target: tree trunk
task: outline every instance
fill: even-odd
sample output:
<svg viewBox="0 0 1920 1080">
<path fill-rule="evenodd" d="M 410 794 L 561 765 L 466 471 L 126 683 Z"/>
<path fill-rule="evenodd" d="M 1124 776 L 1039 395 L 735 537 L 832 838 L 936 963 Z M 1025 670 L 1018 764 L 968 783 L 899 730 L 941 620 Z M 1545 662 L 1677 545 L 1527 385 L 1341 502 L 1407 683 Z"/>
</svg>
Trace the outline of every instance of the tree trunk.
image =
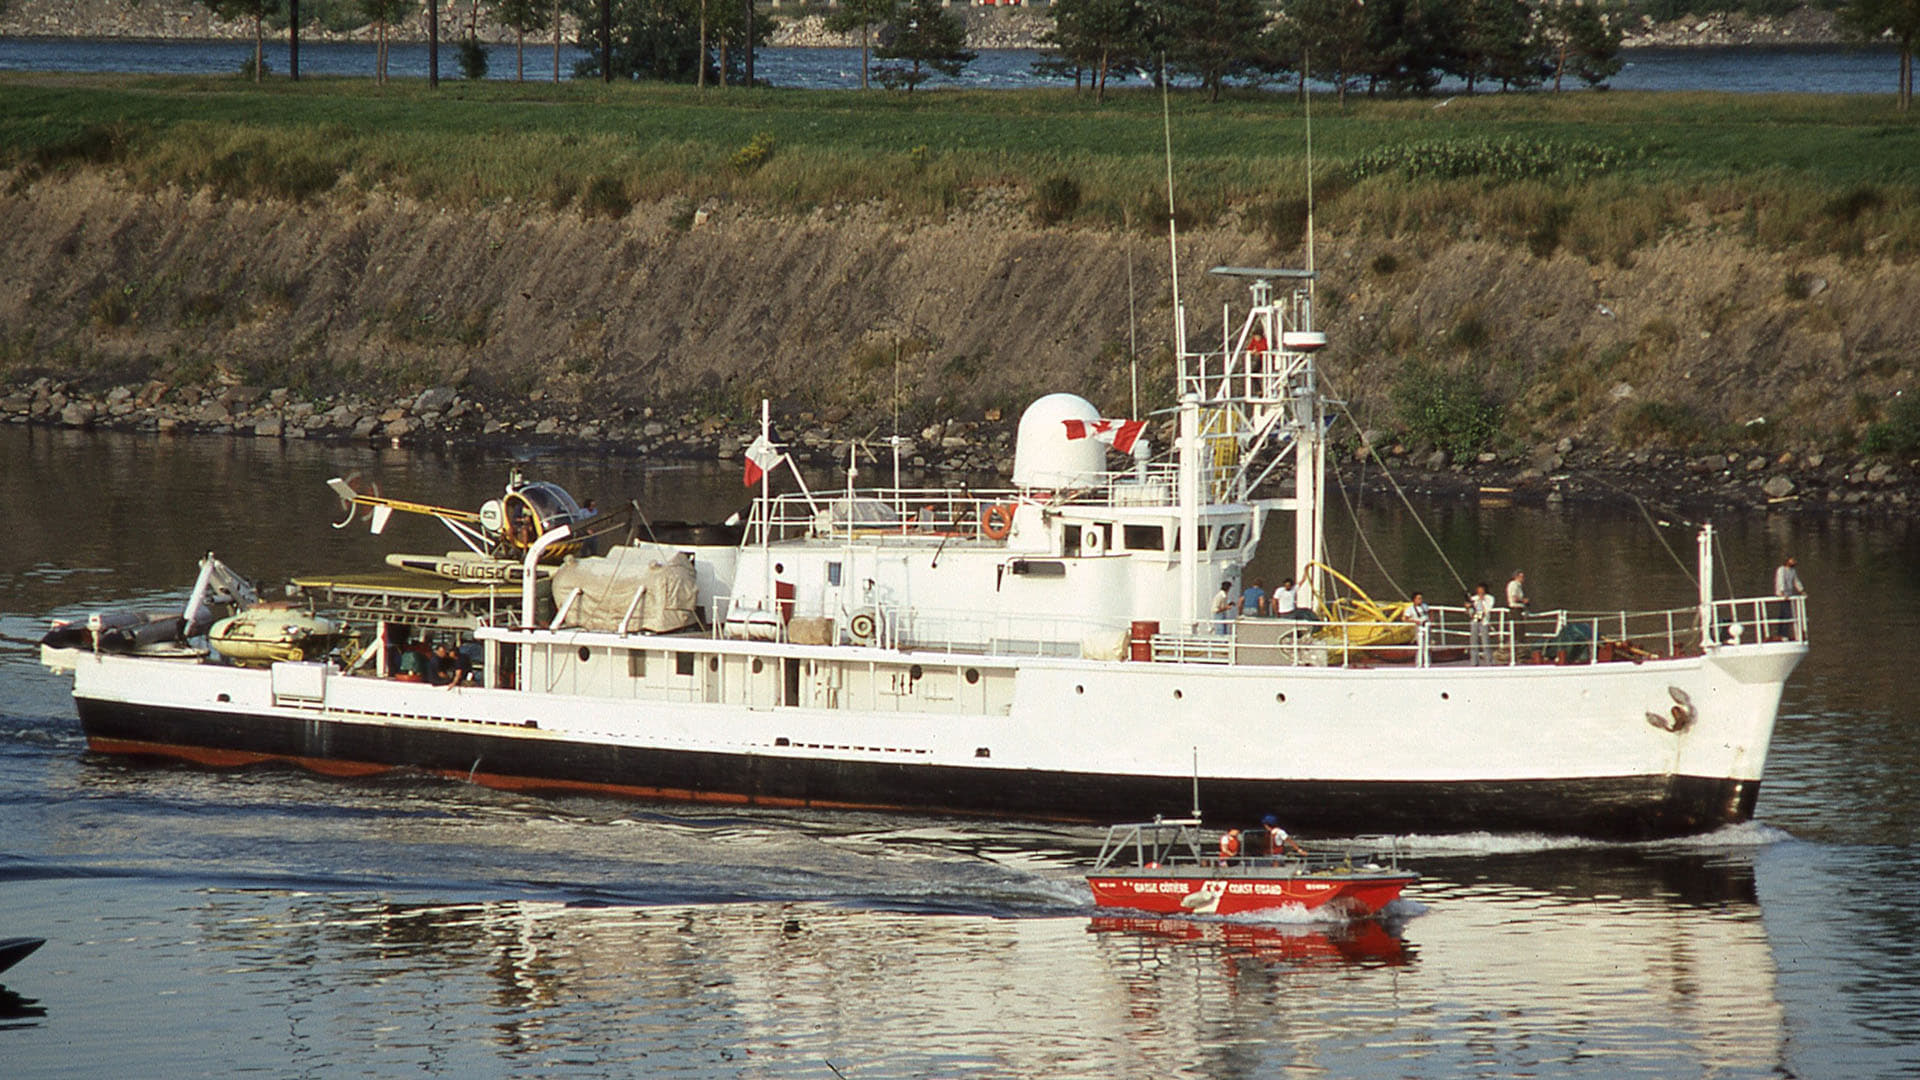
<svg viewBox="0 0 1920 1080">
<path fill-rule="evenodd" d="M 699 10 L 698 43 L 698 54 L 696 76 L 696 86 L 703 89 L 706 84 L 706 77 L 708 46 L 708 25 L 707 0 L 701 0 Z"/>
<path fill-rule="evenodd" d="M 441 0 L 427 0 L 429 40 L 428 61 L 428 85 L 430 89 L 436 89 L 438 84 L 439 9 Z"/>
<path fill-rule="evenodd" d="M 1554 79 L 1554 89 L 1557 94 L 1562 88 L 1562 79 L 1567 53 L 1567 45 L 1563 43 L 1556 49 L 1556 59 Z"/>
<path fill-rule="evenodd" d="M 1100 55 L 1100 59 L 1095 81 L 1096 99 L 1097 104 L 1104 102 L 1104 94 L 1109 68 L 1109 50 L 1102 48 Z"/>
<path fill-rule="evenodd" d="M 255 15 L 255 28 L 254 79 L 256 85 L 262 81 L 263 49 L 263 16 Z"/>
<path fill-rule="evenodd" d="M 552 49 L 553 63 L 552 80 L 557 85 L 560 80 L 560 58 L 562 30 L 561 25 L 561 16 L 562 12 L 559 0 L 555 0 L 552 14 L 553 30 L 553 38 Z"/>
<path fill-rule="evenodd" d="M 717 48 L 718 59 L 717 72 L 719 84 L 724 89 L 728 84 L 729 41 L 724 33 L 719 37 Z"/>
<path fill-rule="evenodd" d="M 516 26 L 516 82 L 524 82 L 524 28 Z"/>
<path fill-rule="evenodd" d="M 289 78 L 296 83 L 299 79 L 299 0 L 290 0 L 289 33 Z"/>
<path fill-rule="evenodd" d="M 869 61 L 869 24 L 862 24 L 862 60 L 860 86 L 863 91 L 869 88 L 869 77 L 868 73 Z"/>
</svg>

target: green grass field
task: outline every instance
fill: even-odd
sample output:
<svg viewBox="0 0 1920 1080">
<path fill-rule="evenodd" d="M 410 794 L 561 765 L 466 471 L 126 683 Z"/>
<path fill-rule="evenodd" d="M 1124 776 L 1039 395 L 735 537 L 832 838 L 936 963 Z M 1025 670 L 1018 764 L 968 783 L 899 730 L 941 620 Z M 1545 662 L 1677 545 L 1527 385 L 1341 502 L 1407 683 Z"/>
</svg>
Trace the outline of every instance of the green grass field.
<svg viewBox="0 0 1920 1080">
<path fill-rule="evenodd" d="M 1065 90 L 914 93 L 709 89 L 650 85 L 455 83 L 430 93 L 424 85 L 335 78 L 253 85 L 237 78 L 9 76 L 0 85 L 0 164 L 13 167 L 16 184 L 62 169 L 111 165 L 137 182 L 291 199 L 382 189 L 459 207 L 517 202 L 617 215 L 639 200 L 730 198 L 780 212 L 878 199 L 908 218 L 943 212 L 990 188 L 1026 193 L 1042 220 L 1157 228 L 1165 215 L 1162 103 L 1156 92 L 1120 93 L 1101 106 Z M 1579 93 L 1397 101 L 1315 100 L 1313 135 L 1321 218 L 1331 226 L 1391 235 L 1471 228 L 1535 246 L 1565 243 L 1593 258 L 1623 258 L 1699 205 L 1721 215 L 1737 211 L 1755 243 L 1850 252 L 1868 244 L 1894 255 L 1920 250 L 1920 120 L 1897 114 L 1890 97 Z M 1305 140 L 1302 105 L 1286 94 L 1250 95 L 1218 104 L 1181 93 L 1170 102 L 1180 217 L 1193 224 L 1237 211 L 1284 247 L 1301 228 Z"/>
</svg>

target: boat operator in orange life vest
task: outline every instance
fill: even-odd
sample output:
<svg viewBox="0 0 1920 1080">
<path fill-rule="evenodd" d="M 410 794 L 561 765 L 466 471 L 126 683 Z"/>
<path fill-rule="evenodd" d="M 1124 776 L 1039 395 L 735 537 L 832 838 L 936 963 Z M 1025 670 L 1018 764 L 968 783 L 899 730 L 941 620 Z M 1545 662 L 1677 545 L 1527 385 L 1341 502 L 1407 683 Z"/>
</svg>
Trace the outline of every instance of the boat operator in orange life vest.
<svg viewBox="0 0 1920 1080">
<path fill-rule="evenodd" d="M 1241 851 L 1241 830 L 1237 828 L 1231 828 L 1226 832 L 1222 834 L 1219 841 L 1219 855 L 1223 865 L 1229 861 L 1238 857 Z"/>
</svg>

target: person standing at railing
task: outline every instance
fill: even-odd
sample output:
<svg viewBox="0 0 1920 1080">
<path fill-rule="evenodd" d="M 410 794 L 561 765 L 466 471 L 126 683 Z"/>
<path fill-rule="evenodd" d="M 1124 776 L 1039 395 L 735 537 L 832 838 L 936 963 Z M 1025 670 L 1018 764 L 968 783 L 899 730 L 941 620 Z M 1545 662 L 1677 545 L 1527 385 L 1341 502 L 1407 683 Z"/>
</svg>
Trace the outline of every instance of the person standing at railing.
<svg viewBox="0 0 1920 1080">
<path fill-rule="evenodd" d="M 1216 634 L 1223 636 L 1229 634 L 1235 603 L 1232 593 L 1232 581 L 1222 581 L 1219 591 L 1214 596 L 1212 610 Z"/>
<path fill-rule="evenodd" d="M 1481 581 L 1467 599 L 1467 604 L 1470 622 L 1470 662 L 1474 665 L 1491 664 L 1493 659 L 1491 640 L 1491 621 L 1495 606 L 1495 601 L 1486 583 Z"/>
<path fill-rule="evenodd" d="M 1237 860 L 1241 853 L 1241 830 L 1237 828 L 1231 828 L 1221 835 L 1218 844 L 1219 861 L 1222 866 L 1228 865 L 1232 862 Z"/>
<path fill-rule="evenodd" d="M 1264 616 L 1269 614 L 1268 597 L 1263 581 L 1256 579 L 1254 583 L 1242 592 L 1238 611 L 1241 616 Z"/>
<path fill-rule="evenodd" d="M 1516 569 L 1506 587 L 1506 603 L 1512 618 L 1517 619 L 1525 615 L 1529 602 L 1524 588 L 1526 576 L 1523 570 Z"/>
<path fill-rule="evenodd" d="M 1413 623 L 1416 631 L 1417 663 L 1421 668 L 1428 665 L 1429 632 L 1431 612 L 1422 592 L 1414 591 L 1411 601 L 1403 611 L 1401 617 L 1402 621 Z"/>
<path fill-rule="evenodd" d="M 1797 559 L 1789 554 L 1774 573 L 1774 595 L 1779 599 L 1775 606 L 1774 621 L 1775 627 L 1771 637 L 1775 640 L 1790 640 L 1794 637 L 1793 599 L 1806 593 L 1797 573 Z"/>
</svg>

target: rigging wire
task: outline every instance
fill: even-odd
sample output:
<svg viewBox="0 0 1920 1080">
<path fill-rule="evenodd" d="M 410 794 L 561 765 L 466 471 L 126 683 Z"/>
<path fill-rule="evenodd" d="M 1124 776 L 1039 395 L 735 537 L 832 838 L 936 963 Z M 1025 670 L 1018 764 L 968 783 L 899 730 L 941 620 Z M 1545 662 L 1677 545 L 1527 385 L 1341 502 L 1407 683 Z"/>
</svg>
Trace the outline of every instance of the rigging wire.
<svg viewBox="0 0 1920 1080">
<path fill-rule="evenodd" d="M 1457 569 L 1427 525 L 1424 518 L 1414 506 L 1397 479 L 1382 462 L 1382 473 L 1440 560 L 1463 594 L 1470 591 Z M 1358 428 L 1358 422 L 1344 396 L 1339 394 L 1331 379 L 1323 374 L 1322 377 L 1328 381 L 1330 390 L 1336 395 L 1332 399 L 1349 423 Z"/>
</svg>

